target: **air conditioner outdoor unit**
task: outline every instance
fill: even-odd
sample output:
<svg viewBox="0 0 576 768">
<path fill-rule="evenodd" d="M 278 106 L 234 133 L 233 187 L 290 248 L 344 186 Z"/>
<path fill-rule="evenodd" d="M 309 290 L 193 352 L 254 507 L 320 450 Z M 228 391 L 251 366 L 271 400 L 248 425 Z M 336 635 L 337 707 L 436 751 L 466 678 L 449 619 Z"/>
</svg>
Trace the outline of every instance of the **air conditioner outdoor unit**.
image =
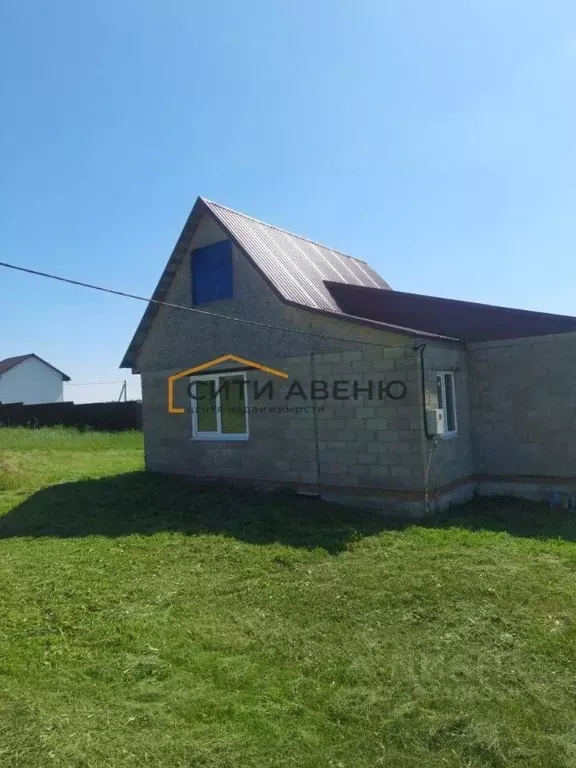
<svg viewBox="0 0 576 768">
<path fill-rule="evenodd" d="M 427 430 L 430 435 L 442 435 L 446 432 L 445 413 L 444 409 L 426 409 Z"/>
</svg>

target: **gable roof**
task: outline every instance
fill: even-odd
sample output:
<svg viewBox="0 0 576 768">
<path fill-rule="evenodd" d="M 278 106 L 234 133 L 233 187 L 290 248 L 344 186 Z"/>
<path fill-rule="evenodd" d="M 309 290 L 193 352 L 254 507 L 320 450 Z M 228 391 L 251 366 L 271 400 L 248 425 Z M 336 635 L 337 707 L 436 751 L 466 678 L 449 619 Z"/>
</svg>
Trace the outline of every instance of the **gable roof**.
<svg viewBox="0 0 576 768">
<path fill-rule="evenodd" d="M 413 334 L 418 332 L 409 327 L 399 327 L 351 316 L 341 310 L 325 283 L 330 281 L 389 290 L 390 286 L 365 262 L 279 228 L 265 223 L 221 205 L 198 197 L 152 296 L 153 301 L 162 302 L 165 298 L 174 276 L 188 251 L 197 226 L 204 215 L 212 217 L 259 271 L 282 301 L 311 311 L 333 315 L 356 322 L 362 322 L 391 331 Z M 149 303 L 120 366 L 132 368 L 140 347 L 158 310 L 159 304 Z"/>
<path fill-rule="evenodd" d="M 35 354 L 29 354 L 11 357 L 0 360 L 0 374 L 4 373 L 15 367 L 21 363 L 29 359 L 34 358 L 46 365 L 61 375 L 64 381 L 70 381 L 70 377 Z"/>
<path fill-rule="evenodd" d="M 463 342 L 478 342 L 519 338 L 563 333 L 576 332 L 576 317 L 502 307 L 396 291 L 384 291 L 374 288 L 328 282 L 327 287 L 343 312 L 382 322 L 403 325 L 410 323 L 428 332 L 452 337 Z"/>
<path fill-rule="evenodd" d="M 285 301 L 313 308 L 336 312 L 340 311 L 337 304 L 325 285 L 326 280 L 385 289 L 390 289 L 389 285 L 365 262 L 304 238 L 212 202 L 203 200 L 208 209 L 259 269 L 266 275 L 277 291 Z"/>
</svg>

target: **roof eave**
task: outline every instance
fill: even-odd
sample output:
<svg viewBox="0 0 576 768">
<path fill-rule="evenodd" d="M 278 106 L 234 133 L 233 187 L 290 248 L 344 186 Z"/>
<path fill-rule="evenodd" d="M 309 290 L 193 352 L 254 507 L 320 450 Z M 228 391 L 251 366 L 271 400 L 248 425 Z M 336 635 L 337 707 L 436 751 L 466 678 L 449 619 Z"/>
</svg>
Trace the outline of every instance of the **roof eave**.
<svg viewBox="0 0 576 768">
<path fill-rule="evenodd" d="M 32 358 L 34 358 L 45 365 L 53 370 L 60 375 L 65 382 L 70 381 L 70 377 L 49 363 L 45 360 L 34 353 L 31 353 L 26 355 L 20 356 L 16 356 L 15 362 L 1 371 L 3 374 L 17 367 L 21 364 Z"/>
<path fill-rule="evenodd" d="M 150 299 L 161 301 L 168 289 L 195 232 L 202 215 L 210 210 L 199 196 L 195 202 L 157 284 Z M 132 369 L 135 373 L 136 357 L 149 327 L 158 311 L 160 304 L 149 302 L 137 327 L 119 367 Z"/>
<path fill-rule="evenodd" d="M 465 343 L 462 340 L 455 337 L 446 336 L 416 329 L 408 328 L 345 313 L 315 308 L 295 302 L 284 301 L 289 305 L 305 311 L 324 316 L 374 328 L 385 331 L 409 336 L 419 338 L 424 338 L 433 340 L 455 342 L 461 344 Z"/>
<path fill-rule="evenodd" d="M 68 382 L 72 379 L 66 374 L 52 365 L 42 358 L 35 354 L 29 356 L 35 358 L 49 367 L 56 372 L 61 375 L 64 382 Z"/>
<path fill-rule="evenodd" d="M 267 274 L 262 270 L 226 224 L 211 209 L 203 198 L 199 196 L 196 201 L 151 298 L 161 302 L 188 248 L 203 215 L 209 215 L 217 224 L 263 278 L 267 284 L 283 303 L 292 303 L 287 301 Z M 136 355 L 145 335 L 147 329 L 153 320 L 159 308 L 159 303 L 149 303 L 143 315 L 121 363 L 119 368 L 129 368 L 135 373 Z M 185 237 L 186 243 L 183 253 L 177 253 L 178 249 L 183 247 L 182 241 Z M 140 342 L 139 336 L 143 337 Z"/>
</svg>

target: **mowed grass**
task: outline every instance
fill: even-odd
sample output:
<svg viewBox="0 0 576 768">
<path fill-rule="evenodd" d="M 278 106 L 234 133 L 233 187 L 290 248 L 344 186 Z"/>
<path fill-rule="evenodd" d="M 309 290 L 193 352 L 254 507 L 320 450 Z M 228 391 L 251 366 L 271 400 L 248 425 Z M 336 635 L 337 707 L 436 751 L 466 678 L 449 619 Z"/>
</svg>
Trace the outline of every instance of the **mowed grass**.
<svg viewBox="0 0 576 768">
<path fill-rule="evenodd" d="M 393 525 L 363 512 L 287 495 L 263 497 L 221 489 L 194 490 L 185 480 L 144 474 L 140 435 L 79 434 L 65 430 L 0 430 L 0 764 L 1 768 L 144 766 L 159 768 L 262 768 L 266 766 L 309 768 L 562 766 L 576 766 L 576 526 L 569 513 L 506 500 L 478 501 L 428 525 Z"/>
</svg>

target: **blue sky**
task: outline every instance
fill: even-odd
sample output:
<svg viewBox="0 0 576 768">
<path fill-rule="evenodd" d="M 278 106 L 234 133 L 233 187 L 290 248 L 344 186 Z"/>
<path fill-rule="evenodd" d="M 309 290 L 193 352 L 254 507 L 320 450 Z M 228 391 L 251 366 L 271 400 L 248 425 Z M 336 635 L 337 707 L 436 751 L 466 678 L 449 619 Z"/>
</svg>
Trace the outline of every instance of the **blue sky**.
<svg viewBox="0 0 576 768">
<path fill-rule="evenodd" d="M 576 315 L 573 294 L 576 272 L 576 8 L 574 1 L 533 3 L 517 0 L 439 0 L 429 3 L 400 0 L 302 0 L 280 1 L 106 0 L 92 4 L 73 0 L 4 0 L 0 14 L 0 184 L 0 259 L 149 296 L 198 193 L 366 260 L 397 289 Z M 0 269 L 0 357 L 34 351 L 68 373 L 76 383 L 121 380 L 128 375 L 117 368 L 141 314 L 143 305 Z M 67 397 L 81 401 L 113 398 L 120 385 L 68 388 Z M 130 395 L 138 394 L 136 380 L 130 382 Z"/>
</svg>

